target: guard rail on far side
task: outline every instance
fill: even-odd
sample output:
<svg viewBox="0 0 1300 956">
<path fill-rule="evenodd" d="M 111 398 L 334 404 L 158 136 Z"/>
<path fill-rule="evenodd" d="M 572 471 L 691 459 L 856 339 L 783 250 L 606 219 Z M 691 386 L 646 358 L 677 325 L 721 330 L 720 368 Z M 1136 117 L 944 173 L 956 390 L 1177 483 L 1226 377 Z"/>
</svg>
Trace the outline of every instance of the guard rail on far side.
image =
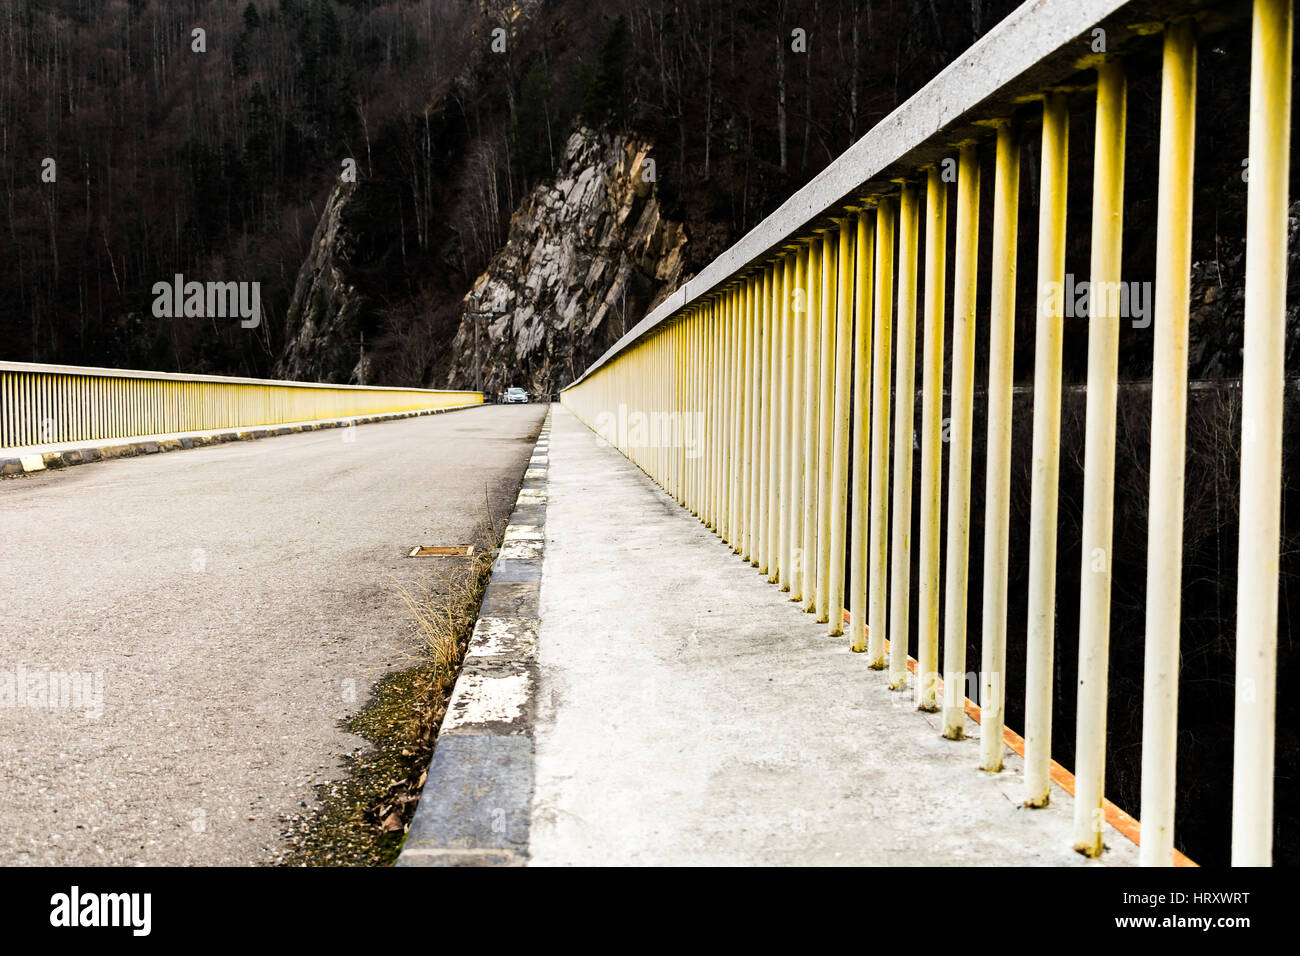
<svg viewBox="0 0 1300 956">
<path fill-rule="evenodd" d="M 1215 60 L 1215 75 L 1249 74 L 1249 173 L 1246 201 L 1245 315 L 1231 844 L 1234 865 L 1268 865 L 1272 851 L 1293 19 L 1291 0 L 1033 0 L 1026 2 L 638 325 L 561 395 L 565 404 L 838 636 L 849 610 L 849 643 L 898 690 L 914 687 L 918 708 L 942 713 L 944 737 L 964 734 L 968 627 L 982 642 L 978 686 L 984 771 L 999 772 L 1009 734 L 1004 727 L 1018 200 L 1022 160 L 1038 191 L 1037 234 L 1032 461 L 1025 644 L 1024 806 L 1044 806 L 1051 794 L 1058 515 L 1070 111 L 1096 127 L 1090 153 L 1073 150 L 1091 187 L 1091 289 L 1089 327 L 1086 438 L 1079 594 L 1074 847 L 1090 857 L 1102 854 L 1105 789 L 1118 348 L 1122 252 L 1128 64 L 1155 64 L 1161 85 L 1155 227 L 1154 339 L 1143 696 L 1141 742 L 1140 857 L 1146 866 L 1175 863 L 1175 812 L 1195 103 L 1198 45 L 1229 24 L 1250 22 L 1251 62 Z M 968 564 L 973 541 L 971 505 L 976 323 L 990 336 L 981 619 L 968 620 Z M 982 157 L 992 167 L 988 312 L 977 308 Z M 921 352 L 920 488 L 913 498 L 913 418 L 917 346 Z M 912 516 L 919 511 L 919 563 L 912 561 Z M 944 345 L 951 257 L 951 349 Z M 949 192 L 955 193 L 955 239 L 949 241 Z M 950 395 L 950 433 L 943 419 L 945 392 Z"/>
<path fill-rule="evenodd" d="M 482 404 L 483 396 L 478 392 L 314 383 L 9 362 L 0 362 L 0 448 L 15 448 L 237 428 L 246 428 Z"/>
</svg>

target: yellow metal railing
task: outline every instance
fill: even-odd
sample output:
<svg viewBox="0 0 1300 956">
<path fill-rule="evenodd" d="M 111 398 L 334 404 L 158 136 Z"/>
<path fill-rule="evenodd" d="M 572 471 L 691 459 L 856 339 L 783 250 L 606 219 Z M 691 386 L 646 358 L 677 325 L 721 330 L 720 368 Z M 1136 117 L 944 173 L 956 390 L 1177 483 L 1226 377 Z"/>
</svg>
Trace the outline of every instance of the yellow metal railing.
<svg viewBox="0 0 1300 956">
<path fill-rule="evenodd" d="M 245 428 L 481 404 L 482 393 L 474 392 L 355 386 L 0 362 L 0 448 L 16 448 L 238 428 Z"/>
<path fill-rule="evenodd" d="M 1028 807 L 1048 803 L 1053 769 L 1051 754 L 1070 97 L 1095 90 L 1095 154 L 1092 161 L 1091 288 L 1110 289 L 1120 281 L 1126 105 L 1125 56 L 1163 44 L 1141 793 L 1141 860 L 1147 866 L 1185 860 L 1173 848 L 1197 32 L 1245 13 L 1248 3 L 1141 4 L 1161 21 L 1137 23 L 1123 0 L 1045 0 L 1024 5 L 787 203 L 649 316 L 566 391 L 561 401 L 827 627 L 841 634 L 847 602 L 850 645 L 899 690 L 914 667 L 916 705 L 941 713 L 944 736 L 958 738 L 965 728 L 967 562 L 971 546 L 972 412 L 976 323 L 988 321 L 990 344 L 981 629 L 981 767 L 1002 769 L 1020 137 L 1027 103 L 1041 126 L 1023 783 Z M 1292 17 L 1290 0 L 1253 0 L 1232 862 L 1271 863 Z M 1082 543 L 1074 847 L 1091 857 L 1102 853 L 1119 296 L 1094 295 L 1090 317 Z M 976 314 L 982 154 L 992 154 L 992 261 L 987 319 Z M 917 266 L 925 205 L 919 500 L 912 501 L 914 367 L 917 345 Z M 919 508 L 918 660 L 908 662 L 912 514 Z M 941 494 L 945 355 L 949 359 L 948 493 Z M 948 257 L 952 259 L 952 348 L 944 352 Z M 955 241 L 948 242 L 948 183 L 955 164 Z"/>
</svg>

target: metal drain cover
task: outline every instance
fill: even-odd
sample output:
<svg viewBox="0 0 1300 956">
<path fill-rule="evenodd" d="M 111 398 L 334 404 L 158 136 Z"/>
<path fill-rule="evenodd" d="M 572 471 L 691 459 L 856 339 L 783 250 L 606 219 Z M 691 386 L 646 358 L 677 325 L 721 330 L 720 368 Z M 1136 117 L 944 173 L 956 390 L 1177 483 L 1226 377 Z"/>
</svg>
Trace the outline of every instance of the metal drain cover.
<svg viewBox="0 0 1300 956">
<path fill-rule="evenodd" d="M 474 552 L 474 545 L 460 545 L 456 546 L 416 546 L 409 551 L 408 557 L 455 556 L 471 556 Z"/>
</svg>

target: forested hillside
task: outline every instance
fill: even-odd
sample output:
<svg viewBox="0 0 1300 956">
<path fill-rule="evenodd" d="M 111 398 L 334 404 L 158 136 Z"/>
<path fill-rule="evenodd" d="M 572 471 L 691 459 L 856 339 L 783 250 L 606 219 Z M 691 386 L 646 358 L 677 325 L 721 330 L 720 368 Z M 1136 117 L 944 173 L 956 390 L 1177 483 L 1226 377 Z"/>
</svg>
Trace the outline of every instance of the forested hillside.
<svg viewBox="0 0 1300 956">
<path fill-rule="evenodd" d="M 656 195 L 665 217 L 685 224 L 686 275 L 738 237 L 1014 6 L 1009 0 L 977 0 L 954 7 L 927 0 L 779 0 L 739 6 L 716 0 L 504 3 L 463 0 L 186 0 L 0 0 L 0 237 L 0 340 L 9 359 L 260 375 L 271 374 L 284 351 L 293 287 L 345 159 L 356 161 L 357 179 L 345 217 L 353 243 L 337 261 L 341 279 L 354 290 L 355 342 L 336 343 L 347 362 L 328 376 L 347 378 L 356 364 L 369 382 L 441 382 L 449 372 L 462 297 L 506 239 L 509 217 L 533 186 L 552 175 L 579 120 L 610 134 L 630 130 L 655 144 Z M 260 282 L 264 321 L 252 331 L 210 320 L 154 318 L 152 286 L 179 273 L 188 279 Z"/>
</svg>

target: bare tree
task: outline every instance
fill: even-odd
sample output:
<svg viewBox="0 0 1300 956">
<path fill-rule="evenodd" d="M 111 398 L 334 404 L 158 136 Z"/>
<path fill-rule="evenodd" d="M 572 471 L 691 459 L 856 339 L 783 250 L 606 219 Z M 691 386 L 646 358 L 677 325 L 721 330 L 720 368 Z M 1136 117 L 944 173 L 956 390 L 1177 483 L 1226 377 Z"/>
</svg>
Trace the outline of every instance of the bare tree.
<svg viewBox="0 0 1300 956">
<path fill-rule="evenodd" d="M 788 169 L 787 150 L 787 124 L 786 101 L 785 64 L 786 38 L 784 28 L 785 4 L 783 0 L 778 6 L 776 21 L 777 25 L 777 52 L 776 63 L 777 85 L 777 119 L 780 169 L 784 172 Z"/>
</svg>

